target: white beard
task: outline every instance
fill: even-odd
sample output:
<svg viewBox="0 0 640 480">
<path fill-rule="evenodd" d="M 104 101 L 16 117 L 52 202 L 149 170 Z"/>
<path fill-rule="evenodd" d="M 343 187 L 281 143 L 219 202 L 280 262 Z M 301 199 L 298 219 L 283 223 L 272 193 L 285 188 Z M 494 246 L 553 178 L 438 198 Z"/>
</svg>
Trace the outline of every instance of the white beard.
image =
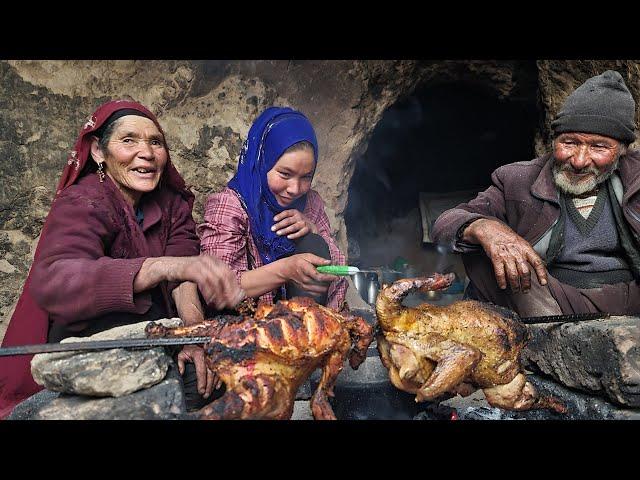
<svg viewBox="0 0 640 480">
<path fill-rule="evenodd" d="M 566 171 L 569 175 L 574 172 L 570 164 L 558 164 L 555 160 L 552 169 L 554 184 L 563 192 L 570 195 L 581 195 L 594 189 L 599 185 L 607 180 L 618 167 L 619 156 L 604 172 L 600 172 L 595 166 L 589 167 L 584 173 L 590 173 L 591 175 L 583 179 L 579 182 L 572 181 L 565 173 Z"/>
</svg>

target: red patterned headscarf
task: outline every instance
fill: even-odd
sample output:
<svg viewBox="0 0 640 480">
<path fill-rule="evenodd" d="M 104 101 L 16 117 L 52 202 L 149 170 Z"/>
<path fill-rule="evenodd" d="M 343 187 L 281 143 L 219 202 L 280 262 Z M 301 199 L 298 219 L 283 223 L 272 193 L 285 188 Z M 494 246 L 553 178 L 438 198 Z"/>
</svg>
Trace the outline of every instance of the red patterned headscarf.
<svg viewBox="0 0 640 480">
<path fill-rule="evenodd" d="M 75 183 L 83 171 L 85 166 L 89 160 L 92 140 L 96 133 L 111 116 L 111 115 L 120 110 L 136 110 L 153 121 L 166 140 L 165 134 L 156 117 L 144 106 L 136 102 L 121 100 L 116 100 L 104 104 L 91 115 L 83 126 L 73 149 L 68 156 L 67 163 L 57 187 L 56 196 L 67 187 Z M 193 204 L 193 194 L 186 189 L 184 181 L 173 165 L 168 154 L 167 164 L 163 173 L 163 184 L 179 192 Z"/>
<path fill-rule="evenodd" d="M 90 160 L 91 143 L 96 133 L 114 113 L 120 110 L 134 110 L 153 121 L 166 140 L 164 133 L 155 116 L 144 106 L 136 102 L 121 100 L 116 100 L 103 104 L 89 117 L 83 126 L 68 158 L 57 187 L 55 199 L 64 189 L 75 183 L 82 174 L 86 173 L 85 167 Z M 29 292 L 30 273 L 26 281 L 5 335 L 2 346 L 14 346 L 43 343 L 47 341 L 49 322 L 48 313 L 39 307 Z M 0 357 L 0 420 L 9 415 L 15 405 L 43 388 L 34 382 L 30 370 L 30 362 L 34 355 Z M 184 181 L 171 162 L 169 155 L 162 178 L 162 184 L 178 192 L 193 206 L 194 195 L 186 187 Z M 39 246 L 46 241 L 47 222 L 45 221 L 34 257 L 34 262 L 39 256 Z"/>
</svg>

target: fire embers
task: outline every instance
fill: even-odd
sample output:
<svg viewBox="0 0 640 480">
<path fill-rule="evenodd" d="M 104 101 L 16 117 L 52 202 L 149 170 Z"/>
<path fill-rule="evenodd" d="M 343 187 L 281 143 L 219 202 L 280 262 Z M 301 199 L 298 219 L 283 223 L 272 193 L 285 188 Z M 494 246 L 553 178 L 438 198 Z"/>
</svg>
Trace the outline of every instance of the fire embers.
<svg viewBox="0 0 640 480">
<path fill-rule="evenodd" d="M 564 411 L 564 406 L 555 399 L 539 397 L 534 388 L 521 371 L 519 355 L 527 339 L 527 329 L 513 313 L 499 307 L 474 301 L 460 301 L 447 306 L 436 306 L 424 304 L 412 309 L 402 306 L 402 301 L 410 291 L 445 289 L 453 282 L 453 275 L 435 274 L 427 277 L 400 280 L 381 290 L 376 301 L 376 310 L 381 332 L 378 338 L 378 348 L 383 363 L 389 371 L 390 380 L 397 388 L 416 395 L 416 401 L 435 400 L 451 394 L 469 395 L 478 388 L 482 388 L 488 401 L 492 406 L 513 410 L 525 410 L 533 408 L 549 408 L 559 412 Z"/>
<path fill-rule="evenodd" d="M 373 329 L 362 318 L 340 313 L 315 303 L 312 299 L 297 297 L 273 305 L 259 304 L 254 316 L 224 316 L 207 320 L 203 324 L 161 331 L 149 330 L 151 335 L 174 336 L 210 335 L 214 338 L 205 348 L 208 366 L 227 384 L 225 394 L 201 410 L 198 417 L 205 419 L 289 419 L 293 412 L 295 395 L 302 383 L 318 368 L 322 369 L 320 383 L 311 400 L 311 409 L 315 419 L 336 419 L 327 397 L 333 396 L 333 387 L 345 360 L 349 357 L 351 368 L 357 368 L 366 356 L 366 351 L 373 338 Z"/>
</svg>

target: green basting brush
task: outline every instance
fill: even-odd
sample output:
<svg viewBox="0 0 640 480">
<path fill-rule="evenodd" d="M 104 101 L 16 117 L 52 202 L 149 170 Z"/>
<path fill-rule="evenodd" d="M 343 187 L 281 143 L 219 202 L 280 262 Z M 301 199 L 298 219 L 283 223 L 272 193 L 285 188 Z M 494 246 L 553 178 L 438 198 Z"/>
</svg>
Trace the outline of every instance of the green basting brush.
<svg viewBox="0 0 640 480">
<path fill-rule="evenodd" d="M 317 270 L 321 273 L 330 274 L 340 276 L 346 276 L 353 275 L 357 273 L 375 273 L 374 271 L 368 270 L 361 270 L 357 267 L 353 266 L 341 265 L 328 265 L 324 266 L 316 266 Z"/>
</svg>

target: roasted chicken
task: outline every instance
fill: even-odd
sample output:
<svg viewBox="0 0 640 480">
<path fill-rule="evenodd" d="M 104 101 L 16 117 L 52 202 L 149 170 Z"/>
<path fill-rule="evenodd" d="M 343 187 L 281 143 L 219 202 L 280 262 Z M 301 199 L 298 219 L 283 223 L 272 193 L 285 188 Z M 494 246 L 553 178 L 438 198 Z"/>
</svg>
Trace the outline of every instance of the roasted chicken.
<svg viewBox="0 0 640 480">
<path fill-rule="evenodd" d="M 318 368 L 322 368 L 319 384 L 310 402 L 312 413 L 315 419 L 336 419 L 327 397 L 333 397 L 333 387 L 347 357 L 352 368 L 356 369 L 365 359 L 367 349 L 373 338 L 373 328 L 361 318 L 346 313 L 342 314 L 318 304 L 310 298 L 297 297 L 274 304 L 260 304 L 253 315 L 223 315 L 189 327 L 167 328 L 152 322 L 147 328 L 147 337 L 212 336 L 212 341 L 205 347 L 207 366 L 222 379 L 226 386 L 225 393 L 198 412 L 199 419 L 288 419 L 292 416 L 295 396 L 302 383 Z"/>
<path fill-rule="evenodd" d="M 539 396 L 521 370 L 519 355 L 528 337 L 528 331 L 514 312 L 494 305 L 469 300 L 456 302 L 447 306 L 423 304 L 413 308 L 403 307 L 402 300 L 413 290 L 429 291 L 444 289 L 451 285 L 455 274 L 434 274 L 426 277 L 399 280 L 381 289 L 377 297 L 376 310 L 379 325 L 378 348 L 382 362 L 389 371 L 390 380 L 397 388 L 416 395 L 416 402 L 443 399 L 449 394 L 468 395 L 478 388 L 482 388 L 488 403 L 495 407 L 513 410 L 526 410 L 534 408 L 549 408 L 562 413 L 566 410 L 558 400 Z"/>
</svg>

